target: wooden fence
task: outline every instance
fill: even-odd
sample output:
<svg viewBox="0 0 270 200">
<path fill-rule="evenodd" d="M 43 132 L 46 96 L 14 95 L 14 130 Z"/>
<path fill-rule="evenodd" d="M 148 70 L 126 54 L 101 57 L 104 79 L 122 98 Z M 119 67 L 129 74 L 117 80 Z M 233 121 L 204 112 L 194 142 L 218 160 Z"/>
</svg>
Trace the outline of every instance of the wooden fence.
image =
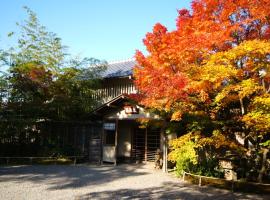
<svg viewBox="0 0 270 200">
<path fill-rule="evenodd" d="M 199 175 L 197 175 L 190 173 L 184 171 L 182 177 L 183 181 L 189 181 L 193 183 L 198 184 L 200 187 L 204 185 L 211 185 L 215 187 L 219 187 L 229 189 L 233 192 L 238 190 L 243 191 L 259 193 L 260 192 L 266 193 L 270 193 L 270 184 L 266 184 L 253 182 L 250 182 L 238 180 L 228 180 L 221 178 L 210 177 Z"/>
</svg>

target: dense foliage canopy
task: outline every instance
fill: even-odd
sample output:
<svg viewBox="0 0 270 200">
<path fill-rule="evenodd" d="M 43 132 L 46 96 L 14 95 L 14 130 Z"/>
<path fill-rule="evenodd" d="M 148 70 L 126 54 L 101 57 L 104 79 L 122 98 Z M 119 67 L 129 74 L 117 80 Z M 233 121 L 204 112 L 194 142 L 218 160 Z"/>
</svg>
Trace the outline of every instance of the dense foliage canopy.
<svg viewBox="0 0 270 200">
<path fill-rule="evenodd" d="M 238 155 L 238 159 L 246 159 L 250 167 L 238 166 L 247 169 L 246 178 L 251 170 L 258 176 L 258 181 L 262 181 L 262 176 L 267 176 L 267 172 L 270 132 L 269 126 L 270 122 L 269 110 L 270 74 L 270 2 L 265 0 L 241 0 L 237 1 L 231 0 L 193 0 L 191 6 L 191 10 L 183 9 L 178 11 L 179 15 L 176 21 L 176 30 L 169 31 L 162 25 L 158 23 L 154 26 L 152 33 L 147 33 L 144 43 L 148 51 L 147 56 L 137 50 L 136 57 L 138 64 L 135 70 L 136 83 L 140 93 L 140 103 L 149 108 L 166 116 L 164 119 L 173 122 L 178 121 L 179 127 L 176 131 L 183 137 L 188 133 L 195 135 L 188 140 L 200 144 L 195 148 L 200 155 L 202 149 L 213 157 L 225 156 L 225 152 L 229 150 Z M 180 148 L 173 145 L 173 154 Z M 219 148 L 212 142 L 219 141 Z M 220 150 L 220 146 L 225 147 Z"/>
<path fill-rule="evenodd" d="M 17 34 L 13 32 L 9 33 L 9 37 L 14 37 L 13 41 L 16 41 L 11 48 L 0 50 L 0 62 L 2 70 L 0 77 L 0 145 L 8 143 L 13 144 L 20 145 L 24 143 L 39 143 L 38 138 L 41 137 L 36 127 L 37 124 L 49 121 L 64 122 L 77 121 L 89 121 L 89 117 L 92 109 L 95 108 L 97 102 L 94 97 L 96 89 L 99 85 L 99 80 L 103 71 L 106 67 L 106 62 L 91 58 L 79 58 L 69 55 L 66 46 L 62 45 L 61 39 L 54 33 L 47 31 L 46 27 L 41 25 L 35 13 L 25 6 L 28 16 L 27 20 L 17 24 L 19 28 L 20 32 Z"/>
<path fill-rule="evenodd" d="M 39 119 L 70 120 L 86 119 L 86 115 L 91 111 L 95 105 L 93 94 L 98 84 L 98 80 L 101 73 L 105 68 L 106 63 L 93 58 L 74 58 L 67 53 L 67 47 L 63 46 L 59 37 L 54 33 L 47 31 L 45 27 L 40 24 L 35 13 L 28 8 L 25 8 L 29 16 L 29 18 L 23 22 L 17 24 L 21 31 L 17 37 L 17 44 L 6 50 L 2 50 L 1 55 L 2 66 L 8 69 L 5 74 L 4 72 L 1 77 L 1 94 L 2 99 L 1 104 L 1 108 L 2 118 L 9 117 L 14 119 L 18 117 L 35 120 Z M 11 32 L 8 36 L 15 37 L 15 33 Z"/>
</svg>

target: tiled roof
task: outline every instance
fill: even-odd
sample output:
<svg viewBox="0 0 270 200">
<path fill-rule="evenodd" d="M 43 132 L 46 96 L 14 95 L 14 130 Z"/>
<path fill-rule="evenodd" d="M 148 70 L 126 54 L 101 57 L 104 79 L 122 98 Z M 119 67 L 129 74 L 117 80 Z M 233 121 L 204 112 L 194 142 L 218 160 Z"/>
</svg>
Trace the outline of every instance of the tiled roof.
<svg viewBox="0 0 270 200">
<path fill-rule="evenodd" d="M 106 70 L 102 75 L 105 78 L 118 77 L 122 77 L 129 76 L 133 74 L 133 68 L 136 64 L 136 61 L 134 60 L 126 60 L 122 61 L 114 62 L 109 63 Z"/>
</svg>

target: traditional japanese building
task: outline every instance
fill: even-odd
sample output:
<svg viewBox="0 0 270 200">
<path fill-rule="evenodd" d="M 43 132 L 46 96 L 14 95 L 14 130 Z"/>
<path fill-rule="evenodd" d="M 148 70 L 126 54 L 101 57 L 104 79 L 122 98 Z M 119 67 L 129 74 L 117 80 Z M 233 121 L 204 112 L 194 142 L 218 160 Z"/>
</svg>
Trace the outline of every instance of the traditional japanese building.
<svg viewBox="0 0 270 200">
<path fill-rule="evenodd" d="M 97 93 L 97 97 L 101 104 L 94 111 L 95 119 L 101 120 L 102 127 L 99 134 L 91 134 L 95 136 L 90 138 L 89 149 L 89 160 L 95 162 L 111 162 L 116 164 L 118 162 L 133 162 L 154 161 L 157 149 L 161 149 L 162 141 L 161 143 L 160 130 L 157 128 L 142 128 L 137 120 L 142 119 L 152 119 L 159 120 L 159 117 L 150 113 L 145 112 L 144 108 L 131 101 L 128 97 L 131 94 L 136 94 L 137 90 L 133 82 L 133 68 L 136 64 L 134 60 L 128 60 L 119 62 L 109 63 L 107 69 L 103 74 L 102 86 Z"/>
</svg>

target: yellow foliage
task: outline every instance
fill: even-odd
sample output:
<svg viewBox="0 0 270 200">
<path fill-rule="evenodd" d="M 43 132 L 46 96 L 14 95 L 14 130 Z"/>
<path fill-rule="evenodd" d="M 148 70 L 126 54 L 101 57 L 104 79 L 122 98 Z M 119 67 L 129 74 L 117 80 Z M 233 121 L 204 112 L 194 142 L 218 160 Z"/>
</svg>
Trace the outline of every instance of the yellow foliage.
<svg viewBox="0 0 270 200">
<path fill-rule="evenodd" d="M 250 107 L 250 108 L 249 112 L 245 115 L 244 115 L 242 120 L 246 125 L 246 126 L 250 128 L 255 129 L 255 131 L 259 131 L 261 133 L 265 134 L 270 132 L 270 94 L 266 94 L 259 96 L 255 97 Z"/>
<path fill-rule="evenodd" d="M 262 86 L 259 74 L 262 69 L 266 71 L 266 72 L 270 72 L 270 62 L 269 58 L 270 46 L 270 42 L 262 40 L 251 40 L 249 41 L 245 41 L 239 45 L 227 51 L 215 53 L 206 60 L 203 65 L 199 70 L 200 77 L 200 81 L 198 81 L 202 87 L 208 86 L 212 88 L 207 88 L 210 93 L 215 93 L 214 102 L 216 106 L 215 111 L 226 106 L 230 103 L 242 99 L 247 98 L 251 98 L 254 94 L 259 95 L 266 89 Z"/>
<path fill-rule="evenodd" d="M 222 147 L 226 147 L 232 149 L 237 149 L 241 148 L 234 142 L 228 138 L 218 130 L 214 130 L 213 133 L 214 134 L 210 137 L 206 137 L 202 138 L 198 141 L 197 147 L 212 146 L 216 148 L 214 149 L 220 149 Z"/>
<path fill-rule="evenodd" d="M 202 136 L 199 132 L 186 134 L 180 137 L 170 141 L 169 143 L 171 151 L 168 156 L 168 159 L 173 162 L 176 162 L 179 158 L 180 157 L 186 156 L 190 156 L 190 158 L 195 165 L 197 161 L 197 159 L 196 161 L 198 154 L 197 156 L 196 149 L 199 148 L 203 148 L 209 146 L 210 146 L 217 150 L 221 148 L 227 148 L 236 150 L 240 150 L 244 151 L 244 148 L 240 146 L 220 132 L 219 130 L 214 130 L 211 137 L 206 137 Z"/>
<path fill-rule="evenodd" d="M 244 99 L 242 98 L 247 97 L 251 95 L 257 91 L 259 91 L 263 89 L 261 86 L 259 86 L 257 82 L 253 79 L 246 79 L 248 80 L 244 80 L 238 84 L 235 88 L 235 91 L 237 91 L 240 99 Z"/>
<path fill-rule="evenodd" d="M 182 118 L 182 112 L 178 111 L 177 111 L 173 113 L 171 119 L 171 121 L 180 121 Z"/>
<path fill-rule="evenodd" d="M 206 60 L 204 64 L 199 73 L 202 81 L 209 81 L 213 83 L 213 87 L 216 88 L 220 86 L 225 80 L 230 80 L 231 78 L 242 79 L 244 75 L 242 70 L 244 67 L 244 71 L 257 72 L 258 75 L 259 70 L 263 69 L 270 72 L 270 63 L 268 57 L 270 50 L 270 42 L 261 40 L 252 40 L 250 41 L 246 41 L 237 46 L 236 47 L 224 52 L 219 52 L 212 55 Z"/>
<path fill-rule="evenodd" d="M 197 163 L 197 156 L 194 146 L 195 148 L 195 144 L 194 140 L 196 137 L 197 136 L 192 133 L 188 133 L 180 137 L 169 142 L 170 148 L 171 148 L 171 152 L 168 155 L 168 160 L 175 162 L 179 159 L 184 159 L 182 160 L 188 159 L 195 164 Z"/>
<path fill-rule="evenodd" d="M 270 113 L 265 113 L 261 111 L 254 111 L 245 115 L 242 120 L 247 126 L 248 127 L 253 128 L 257 131 L 264 134 L 269 133 L 270 129 Z"/>
<path fill-rule="evenodd" d="M 174 149 L 181 148 L 186 142 L 191 141 L 197 141 L 198 137 L 199 139 L 199 134 L 197 133 L 188 133 L 176 139 L 169 141 L 169 146 L 172 148 L 170 149 Z"/>
</svg>

